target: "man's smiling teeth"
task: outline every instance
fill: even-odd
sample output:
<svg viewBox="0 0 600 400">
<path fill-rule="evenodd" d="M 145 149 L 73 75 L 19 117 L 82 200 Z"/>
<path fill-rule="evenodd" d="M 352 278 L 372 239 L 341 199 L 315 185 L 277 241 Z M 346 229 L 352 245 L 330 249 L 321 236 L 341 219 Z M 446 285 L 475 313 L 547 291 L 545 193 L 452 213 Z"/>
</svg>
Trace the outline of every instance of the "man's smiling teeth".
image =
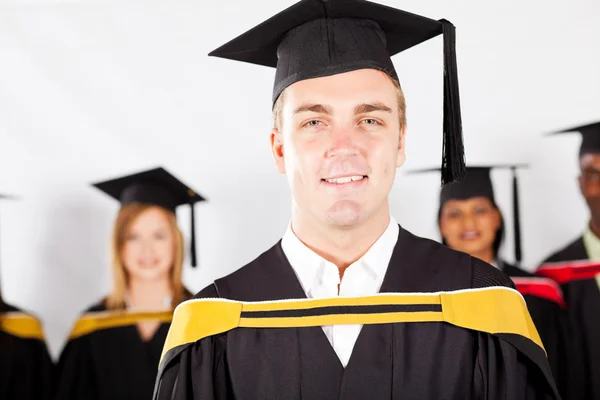
<svg viewBox="0 0 600 400">
<path fill-rule="evenodd" d="M 327 182 L 330 183 L 341 184 L 348 183 L 361 180 L 365 178 L 365 176 L 360 176 L 356 175 L 358 176 L 351 176 L 338 178 L 328 179 L 323 179 Z"/>
</svg>

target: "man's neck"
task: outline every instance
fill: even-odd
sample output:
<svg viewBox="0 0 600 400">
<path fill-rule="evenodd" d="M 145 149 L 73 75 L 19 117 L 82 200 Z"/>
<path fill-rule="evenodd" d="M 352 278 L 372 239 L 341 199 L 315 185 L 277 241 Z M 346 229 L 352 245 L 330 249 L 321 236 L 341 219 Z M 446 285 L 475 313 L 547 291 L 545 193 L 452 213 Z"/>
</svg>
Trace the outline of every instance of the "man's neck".
<svg viewBox="0 0 600 400">
<path fill-rule="evenodd" d="M 595 217 L 597 218 L 592 217 L 591 221 L 590 219 L 589 227 L 593 234 L 598 238 L 600 238 L 600 217 Z"/>
<path fill-rule="evenodd" d="M 358 226 L 352 227 L 341 227 L 319 224 L 308 218 L 299 217 L 298 213 L 293 213 L 292 220 L 292 228 L 295 234 L 307 247 L 326 260 L 334 264 L 339 268 L 341 278 L 347 267 L 361 258 L 385 231 L 389 225 L 390 221 L 389 211 L 386 212 L 372 218 Z"/>
<path fill-rule="evenodd" d="M 139 280 L 131 279 L 129 283 L 128 294 L 129 306 L 136 309 L 148 309 L 148 310 L 165 308 L 165 299 L 172 295 L 171 285 L 168 278 L 151 281 Z"/>
</svg>

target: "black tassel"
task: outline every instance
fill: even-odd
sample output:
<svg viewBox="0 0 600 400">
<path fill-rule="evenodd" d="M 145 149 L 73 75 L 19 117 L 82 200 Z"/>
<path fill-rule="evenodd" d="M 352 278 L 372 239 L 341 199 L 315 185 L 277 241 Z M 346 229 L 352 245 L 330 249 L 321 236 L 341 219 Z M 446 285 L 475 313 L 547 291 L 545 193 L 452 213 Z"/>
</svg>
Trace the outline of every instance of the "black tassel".
<svg viewBox="0 0 600 400">
<path fill-rule="evenodd" d="M 447 20 L 441 19 L 444 44 L 444 106 L 443 129 L 443 148 L 441 172 L 442 172 L 442 185 L 447 184 L 461 179 L 465 176 L 466 172 L 460 104 L 457 65 L 455 44 L 456 40 L 455 28 L 453 24 Z"/>
<path fill-rule="evenodd" d="M 197 264 L 196 244 L 195 225 L 195 218 L 194 203 L 190 203 L 191 215 L 191 242 L 190 246 L 191 254 L 191 266 L 196 268 Z"/>
<path fill-rule="evenodd" d="M 520 264 L 522 260 L 521 228 L 520 220 L 519 199 L 518 179 L 515 166 L 512 168 L 513 178 L 513 212 L 514 234 L 514 243 L 515 259 L 517 264 Z"/>
</svg>

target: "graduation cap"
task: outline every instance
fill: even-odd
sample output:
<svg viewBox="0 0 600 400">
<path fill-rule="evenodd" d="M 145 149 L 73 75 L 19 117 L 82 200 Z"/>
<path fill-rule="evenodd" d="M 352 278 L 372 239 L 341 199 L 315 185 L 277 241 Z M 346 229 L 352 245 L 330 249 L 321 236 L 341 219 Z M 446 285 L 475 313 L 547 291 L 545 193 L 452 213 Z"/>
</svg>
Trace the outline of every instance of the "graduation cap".
<svg viewBox="0 0 600 400">
<path fill-rule="evenodd" d="M 483 197 L 487 198 L 494 204 L 496 204 L 494 192 L 490 173 L 492 169 L 511 169 L 513 177 L 512 181 L 513 187 L 513 215 L 515 259 L 520 264 L 522 260 L 521 226 L 520 219 L 519 194 L 517 171 L 518 168 L 525 168 L 529 166 L 518 164 L 497 164 L 499 165 L 479 166 L 468 166 L 466 169 L 466 175 L 461 181 L 452 183 L 443 187 L 440 192 L 440 209 L 447 201 L 454 200 L 464 200 L 475 197 Z M 439 168 L 433 168 L 410 171 L 410 173 L 440 172 Z"/>
<path fill-rule="evenodd" d="M 600 154 L 600 122 L 598 122 L 585 125 L 571 128 L 552 133 L 551 135 L 579 132 L 582 136 L 582 142 L 580 148 L 579 155 L 588 154 Z"/>
<path fill-rule="evenodd" d="M 197 262 L 195 239 L 195 226 L 194 203 L 207 200 L 179 180 L 161 167 L 157 168 L 110 180 L 94 184 L 94 186 L 120 202 L 122 206 L 134 203 L 139 203 L 156 205 L 175 213 L 178 206 L 186 204 L 190 206 L 191 214 L 191 265 L 196 268 Z"/>
<path fill-rule="evenodd" d="M 333 75 L 361 69 L 378 69 L 399 80 L 390 57 L 441 34 L 444 40 L 444 101 L 442 173 L 442 182 L 447 183 L 462 178 L 465 172 L 464 155 L 455 44 L 455 27 L 447 20 L 435 20 L 364 0 L 302 0 L 213 51 L 208 55 L 276 68 L 276 72 L 272 100 L 274 105 L 283 90 L 297 81 Z"/>
</svg>

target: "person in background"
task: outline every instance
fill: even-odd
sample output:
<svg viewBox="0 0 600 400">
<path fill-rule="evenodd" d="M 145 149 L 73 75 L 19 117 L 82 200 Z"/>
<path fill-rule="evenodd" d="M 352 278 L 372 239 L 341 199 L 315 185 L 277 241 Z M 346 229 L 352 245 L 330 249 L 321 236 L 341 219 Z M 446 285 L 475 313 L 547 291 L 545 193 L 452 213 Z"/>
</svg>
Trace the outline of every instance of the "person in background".
<svg viewBox="0 0 600 400">
<path fill-rule="evenodd" d="M 564 302 L 560 288 L 555 282 L 547 278 L 537 277 L 520 268 L 522 253 L 518 191 L 518 184 L 516 170 L 520 166 L 512 165 L 496 165 L 494 166 L 468 166 L 466 177 L 461 181 L 443 187 L 440 192 L 440 201 L 438 213 L 438 224 L 443 244 L 453 249 L 467 253 L 494 266 L 508 275 L 526 300 L 529 311 L 543 342 L 558 387 L 564 397 L 569 385 L 569 369 L 566 362 L 568 342 Z M 496 202 L 490 173 L 494 169 L 513 169 L 513 217 L 515 245 L 515 260 L 518 265 L 513 265 L 499 257 L 499 251 L 504 240 L 505 228 L 504 217 Z M 425 172 L 433 170 L 415 171 Z"/>
<path fill-rule="evenodd" d="M 193 210 L 194 204 L 204 199 L 162 168 L 158 168 L 94 185 L 121 203 L 114 227 L 112 242 L 113 251 L 112 260 L 113 286 L 111 293 L 86 311 L 75 324 L 59 362 L 59 377 L 56 400 L 82 399 L 91 400 L 146 400 L 151 398 L 161 352 L 168 330 L 174 307 L 192 296 L 181 281 L 184 252 L 184 240 L 177 223 L 175 211 L 177 206 L 187 204 L 192 207 L 192 230 L 194 226 Z M 194 239 L 192 241 L 192 266 L 196 264 Z"/>
<path fill-rule="evenodd" d="M 53 399 L 54 366 L 46 346 L 41 323 L 37 318 L 3 301 L 0 290 L 0 399 L 38 400 Z M 12 196 L 0 195 L 0 199 L 8 199 Z"/>
<path fill-rule="evenodd" d="M 154 398 L 162 400 L 284 399 L 288 400 L 349 399 L 557 399 L 558 395 L 540 341 L 522 298 L 505 275 L 482 261 L 414 235 L 399 226 L 390 214 L 389 195 L 398 168 L 404 164 L 406 128 L 405 100 L 391 56 L 438 35 L 444 36 L 444 133 L 443 182 L 451 182 L 464 174 L 454 26 L 446 20 L 438 21 L 368 1 L 346 0 L 302 0 L 214 51 L 211 55 L 276 67 L 272 105 L 274 124 L 270 136 L 271 149 L 278 172 L 286 175 L 292 195 L 291 220 L 281 240 L 250 263 L 202 290 L 195 298 L 177 306 L 162 358 Z"/>
<path fill-rule="evenodd" d="M 557 134 L 580 132 L 582 139 L 579 154 L 579 183 L 580 191 L 588 206 L 590 218 L 583 230 L 583 234 L 566 246 L 546 258 L 538 270 L 537 275 L 551 278 L 561 285 L 568 309 L 569 320 L 573 337 L 573 342 L 576 347 L 572 352 L 574 375 L 579 378 L 577 385 L 579 399 L 600 400 L 600 217 L 600 122 L 567 129 L 555 133 Z"/>
</svg>

